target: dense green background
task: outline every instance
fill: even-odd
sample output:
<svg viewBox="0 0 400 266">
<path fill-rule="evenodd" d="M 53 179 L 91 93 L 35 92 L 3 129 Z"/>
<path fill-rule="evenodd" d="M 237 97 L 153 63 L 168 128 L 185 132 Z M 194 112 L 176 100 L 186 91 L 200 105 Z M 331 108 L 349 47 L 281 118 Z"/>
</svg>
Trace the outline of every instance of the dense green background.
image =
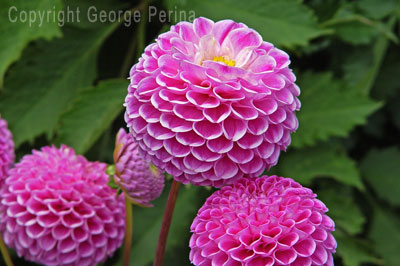
<svg viewBox="0 0 400 266">
<path fill-rule="evenodd" d="M 92 160 L 99 160 L 111 163 L 115 132 L 124 125 L 122 103 L 126 93 L 128 72 L 145 46 L 175 21 L 161 24 L 155 16 L 150 23 L 146 19 L 127 27 L 123 23 L 91 23 L 85 19 L 88 7 L 93 4 L 99 10 L 133 10 L 138 7 L 145 19 L 150 5 L 160 10 L 194 10 L 197 16 L 205 16 L 215 20 L 229 18 L 246 23 L 261 33 L 263 38 L 288 52 L 302 92 L 301 96 L 302 108 L 298 115 L 300 126 L 288 151 L 282 155 L 278 165 L 271 172 L 291 177 L 312 188 L 330 209 L 329 214 L 336 222 L 338 247 L 335 257 L 336 265 L 354 266 L 361 265 L 400 266 L 400 89 L 400 51 L 398 43 L 400 27 L 400 2 L 395 0 L 370 0 L 350 1 L 314 0 L 302 2 L 295 0 L 206 0 L 122 1 L 0 0 L 0 113 L 8 121 L 15 138 L 18 158 L 43 145 L 66 143 Z M 189 265 L 188 252 L 189 227 L 196 211 L 212 191 L 204 188 L 188 186 L 181 188 L 167 249 L 166 266 Z M 151 265 L 168 187 L 152 209 L 134 209 L 134 244 L 131 255 L 135 266 Z M 13 4 L 20 10 L 56 10 L 81 8 L 81 22 L 67 23 L 62 27 L 57 26 L 57 22 L 46 23 L 39 28 L 38 22 L 31 27 L 26 23 L 9 23 L 8 10 Z M 120 252 L 104 265 L 120 265 Z M 16 265 L 28 264 L 15 256 Z"/>
</svg>

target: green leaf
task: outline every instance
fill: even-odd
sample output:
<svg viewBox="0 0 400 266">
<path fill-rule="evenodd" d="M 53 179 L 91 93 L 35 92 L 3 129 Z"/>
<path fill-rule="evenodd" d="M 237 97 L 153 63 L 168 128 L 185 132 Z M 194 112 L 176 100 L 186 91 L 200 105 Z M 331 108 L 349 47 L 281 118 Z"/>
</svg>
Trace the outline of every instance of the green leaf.
<svg viewBox="0 0 400 266">
<path fill-rule="evenodd" d="M 338 244 L 337 253 L 342 257 L 344 266 L 357 266 L 363 263 L 372 263 L 381 264 L 379 259 L 373 255 L 373 249 L 371 244 L 369 241 L 351 236 L 339 231 L 334 232 L 334 236 Z"/>
<path fill-rule="evenodd" d="M 400 151 L 396 147 L 392 147 L 381 150 L 372 149 L 363 160 L 361 164 L 361 172 L 363 176 L 380 197 L 385 200 L 394 205 L 400 205 Z"/>
<path fill-rule="evenodd" d="M 373 101 L 366 96 L 359 95 L 356 90 L 352 90 L 344 85 L 341 81 L 333 78 L 330 72 L 317 73 L 307 72 L 298 77 L 300 87 L 302 91 L 300 98 L 302 105 L 301 109 L 297 116 L 299 120 L 299 129 L 292 136 L 292 146 L 299 147 L 310 146 L 321 140 L 325 140 L 332 136 L 346 136 L 354 126 L 365 123 L 368 116 L 380 107 L 380 104 Z"/>
<path fill-rule="evenodd" d="M 319 199 L 324 202 L 329 209 L 328 215 L 335 221 L 336 227 L 341 228 L 347 232 L 354 235 L 360 233 L 365 222 L 365 217 L 361 212 L 358 206 L 354 200 L 350 187 L 344 186 L 331 186 L 331 187 L 319 190 L 318 190 L 317 194 Z"/>
<path fill-rule="evenodd" d="M 382 62 L 386 54 L 390 41 L 384 36 L 380 36 L 372 45 L 361 47 L 353 47 L 343 63 L 344 81 L 351 87 L 356 89 L 361 93 L 365 95 L 369 95 L 371 89 L 374 85 L 376 77 L 382 76 L 380 73 Z M 386 80 L 397 76 L 396 75 L 387 77 L 393 72 L 397 70 L 396 65 L 394 65 L 399 61 L 393 60 L 396 63 L 392 64 L 384 64 L 383 67 L 390 68 L 388 75 L 384 75 L 384 83 L 391 82 Z M 394 26 L 395 19 L 392 18 L 388 23 L 386 27 L 390 29 Z M 386 87 L 386 84 L 385 84 L 379 94 L 383 94 L 391 89 Z M 377 80 L 377 82 L 382 82 L 382 80 Z"/>
<path fill-rule="evenodd" d="M 265 40 L 279 46 L 283 46 L 292 47 L 298 45 L 306 46 L 309 40 L 326 33 L 317 26 L 316 19 L 314 15 L 310 9 L 299 1 L 293 0 L 282 0 L 278 1 L 270 0 L 257 0 L 253 1 L 231 0 L 221 0 L 217 1 L 211 0 L 195 0 L 191 1 L 183 0 L 166 0 L 165 3 L 171 11 L 176 12 L 177 16 L 177 20 L 187 20 L 191 10 L 197 16 L 204 16 L 216 21 L 224 19 L 231 19 L 240 22 L 242 22 L 255 29 L 262 35 Z M 187 18 L 180 17 L 180 9 L 186 10 Z M 171 18 L 175 18 L 174 14 Z"/>
<path fill-rule="evenodd" d="M 38 15 L 50 11 L 55 14 L 60 10 L 62 5 L 60 0 L 37 0 L 33 1 L 17 0 L 0 0 L 0 27 L 2 34 L 0 41 L 0 87 L 3 87 L 3 77 L 8 67 L 20 57 L 23 50 L 28 43 L 39 38 L 50 39 L 54 37 L 59 37 L 62 35 L 57 23 L 58 23 L 57 18 L 53 20 L 52 14 L 47 21 L 46 17 L 41 21 Z M 21 14 L 28 15 L 24 18 Z"/>
<path fill-rule="evenodd" d="M 91 85 L 96 76 L 96 58 L 98 49 L 107 36 L 116 28 L 117 24 L 112 24 L 97 30 L 79 30 L 72 28 L 65 28 L 65 37 L 51 42 L 44 42 L 28 51 L 29 53 L 12 68 L 5 81 L 5 90 L 0 100 L 0 108 L 4 117 L 8 122 L 13 133 L 16 147 L 25 141 L 32 140 L 37 136 L 47 132 L 48 137 L 53 134 L 60 114 L 65 111 L 69 102 L 75 95 L 77 89 Z"/>
<path fill-rule="evenodd" d="M 376 251 L 383 257 L 385 266 L 399 266 L 400 235 L 400 221 L 398 216 L 396 216 L 387 210 L 375 204 L 374 213 L 370 230 L 370 237 L 375 243 Z"/>
<path fill-rule="evenodd" d="M 391 14 L 395 9 L 399 1 L 395 0 L 384 0 L 386 1 L 378 0 L 360 0 L 356 2 L 359 9 L 366 15 L 374 19 L 381 19 Z"/>
<path fill-rule="evenodd" d="M 309 185 L 314 178 L 321 177 L 331 177 L 340 182 L 346 184 L 356 187 L 362 190 L 363 188 L 362 182 L 355 164 L 353 160 L 348 157 L 342 150 L 326 145 L 319 145 L 314 147 L 305 148 L 297 150 L 293 150 L 285 154 L 283 154 L 277 167 L 281 175 L 292 178 L 304 185 Z"/>
<path fill-rule="evenodd" d="M 380 21 L 372 20 L 356 12 L 354 3 L 350 3 L 343 6 L 338 10 L 333 18 L 326 21 L 320 25 L 328 29 L 334 30 L 336 35 L 346 42 L 356 45 L 365 44 L 369 44 L 374 37 L 379 33 L 396 43 L 398 43 L 398 39 L 396 35 L 392 32 L 391 28 L 384 24 Z"/>
<path fill-rule="evenodd" d="M 116 79 L 118 80 L 108 80 L 100 82 L 97 86 L 88 88 L 79 93 L 68 111 L 61 116 L 57 142 L 66 144 L 74 148 L 77 153 L 83 154 L 93 145 L 103 132 L 110 126 L 112 122 L 123 109 L 123 104 L 127 91 L 128 81 Z"/>
</svg>

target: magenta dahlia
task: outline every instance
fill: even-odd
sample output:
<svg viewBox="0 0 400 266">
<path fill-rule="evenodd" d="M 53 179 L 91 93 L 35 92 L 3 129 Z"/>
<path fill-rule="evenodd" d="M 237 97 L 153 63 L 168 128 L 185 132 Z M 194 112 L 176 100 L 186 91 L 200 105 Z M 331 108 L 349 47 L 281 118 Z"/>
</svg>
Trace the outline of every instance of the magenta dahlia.
<svg viewBox="0 0 400 266">
<path fill-rule="evenodd" d="M 294 266 L 333 265 L 333 254 L 336 248 L 336 242 L 331 233 L 334 229 L 334 222 L 325 214 L 328 210 L 310 189 L 303 187 L 292 179 L 274 176 L 269 177 L 265 176 L 257 179 L 242 178 L 232 186 L 226 186 L 211 195 L 200 209 L 191 227 L 192 235 L 190 242 L 190 260 L 194 265 L 233 266 L 245 265 L 254 266 L 289 265 Z"/>
<path fill-rule="evenodd" d="M 28 260 L 45 265 L 91 265 L 95 265 L 113 254 L 116 249 L 120 247 L 124 236 L 125 226 L 125 206 L 123 196 L 116 197 L 116 192 L 107 185 L 108 177 L 105 171 L 106 164 L 97 162 L 89 162 L 82 156 L 76 155 L 73 149 L 62 145 L 60 149 L 53 147 L 45 147 L 38 151 L 34 150 L 32 155 L 27 155 L 10 171 L 0 195 L 0 232 L 6 244 L 17 251 L 18 255 Z"/>
<path fill-rule="evenodd" d="M 114 153 L 115 171 L 115 178 L 117 183 L 133 203 L 146 206 L 152 206 L 150 202 L 159 197 L 164 187 L 164 174 L 143 158 L 139 152 L 139 148 L 132 135 L 127 133 L 124 129 L 121 128 L 118 133 L 116 139 L 116 145 Z"/>
<path fill-rule="evenodd" d="M 179 181 L 199 185 L 211 185 L 219 187 L 233 182 L 244 175 L 253 177 L 261 174 L 264 170 L 276 164 L 281 150 L 285 150 L 291 140 L 290 133 L 297 129 L 298 122 L 294 112 L 300 108 L 300 103 L 297 97 L 301 92 L 295 83 L 295 76 L 289 66 L 289 56 L 283 51 L 264 41 L 256 31 L 243 24 L 228 20 L 214 22 L 205 18 L 197 18 L 193 23 L 181 22 L 174 26 L 167 32 L 160 35 L 155 42 L 147 47 L 139 61 L 130 71 L 130 84 L 125 102 L 126 110 L 125 119 L 139 145 L 149 156 L 154 164 L 161 169 L 166 171 Z"/>
<path fill-rule="evenodd" d="M 12 135 L 7 126 L 7 122 L 0 117 L 0 188 L 1 188 L 7 175 L 9 170 L 12 166 L 14 162 L 15 158 L 14 149 L 14 145 Z"/>
</svg>

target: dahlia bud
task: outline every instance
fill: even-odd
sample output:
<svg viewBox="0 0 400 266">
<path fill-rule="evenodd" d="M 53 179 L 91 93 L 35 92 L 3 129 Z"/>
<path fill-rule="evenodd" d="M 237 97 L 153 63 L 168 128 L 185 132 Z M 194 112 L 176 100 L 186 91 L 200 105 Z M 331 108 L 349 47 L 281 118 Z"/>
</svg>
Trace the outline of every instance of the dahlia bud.
<svg viewBox="0 0 400 266">
<path fill-rule="evenodd" d="M 115 179 L 120 188 L 124 191 L 125 195 L 129 197 L 133 203 L 145 206 L 153 206 L 149 203 L 160 196 L 164 187 L 164 176 L 162 172 L 158 170 L 155 166 L 146 161 L 140 154 L 138 145 L 134 140 L 131 134 L 126 133 L 126 131 L 121 128 L 118 133 L 116 139 L 116 145 L 114 153 L 115 171 Z"/>
<path fill-rule="evenodd" d="M 280 154 L 291 142 L 290 134 L 298 128 L 298 122 L 295 113 L 300 108 L 299 87 L 294 83 L 296 78 L 289 66 L 290 62 L 289 57 L 285 52 L 264 41 L 257 32 L 243 24 L 228 20 L 214 22 L 205 18 L 197 18 L 193 23 L 181 22 L 171 27 L 171 30 L 160 35 L 155 42 L 147 46 L 138 63 L 131 68 L 130 75 L 131 81 L 125 101 L 126 110 L 125 119 L 134 137 L 139 143 L 140 147 L 157 167 L 168 172 L 177 180 L 187 184 L 220 186 L 233 183 L 244 175 L 251 177 L 259 176 L 264 170 L 276 164 Z"/>
<path fill-rule="evenodd" d="M 14 162 L 15 158 L 14 149 L 14 145 L 12 135 L 7 126 L 7 122 L 0 117 L 0 188 L 1 188 L 8 173 Z"/>
<path fill-rule="evenodd" d="M 196 265 L 213 265 L 217 266 L 228 265 L 268 266 L 277 265 L 304 266 L 317 265 L 333 265 L 333 254 L 336 248 L 336 242 L 331 232 L 335 229 L 334 222 L 325 214 L 328 210 L 310 189 L 303 187 L 292 179 L 274 176 L 269 177 L 265 176 L 257 179 L 243 178 L 233 185 L 224 187 L 210 196 L 200 209 L 191 226 L 192 235 L 190 241 L 190 261 Z"/>
<path fill-rule="evenodd" d="M 106 164 L 98 162 L 89 162 L 82 156 L 76 155 L 72 148 L 62 145 L 60 149 L 53 147 L 44 147 L 40 151 L 34 150 L 32 155 L 27 155 L 11 170 L 0 195 L 0 233 L 7 245 L 16 250 L 17 254 L 32 262 L 47 265 L 66 265 L 87 266 L 96 265 L 112 255 L 121 246 L 125 231 L 125 207 L 123 195 L 116 197 L 116 193 L 107 185 L 108 177 L 105 172 Z"/>
</svg>

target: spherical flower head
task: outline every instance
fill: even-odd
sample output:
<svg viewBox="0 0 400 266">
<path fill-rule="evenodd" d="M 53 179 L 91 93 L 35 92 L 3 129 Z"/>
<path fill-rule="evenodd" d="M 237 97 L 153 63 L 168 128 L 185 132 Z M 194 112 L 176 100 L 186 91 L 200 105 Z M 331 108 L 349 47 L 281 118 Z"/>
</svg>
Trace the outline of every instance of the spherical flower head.
<svg viewBox="0 0 400 266">
<path fill-rule="evenodd" d="M 8 172 L 12 166 L 14 162 L 15 158 L 14 149 L 14 144 L 12 135 L 7 126 L 7 122 L 1 118 L 1 115 L 0 118 L 0 189 L 4 183 L 4 181 L 8 174 Z"/>
<path fill-rule="evenodd" d="M 125 207 L 123 195 L 116 197 L 116 191 L 107 186 L 108 176 L 105 172 L 106 164 L 97 162 L 89 162 L 82 156 L 76 155 L 72 148 L 61 146 L 61 148 L 51 147 L 44 147 L 40 151 L 34 150 L 32 155 L 27 155 L 10 171 L 0 195 L 0 233 L 7 245 L 16 250 L 18 255 L 36 263 L 47 265 L 68 265 L 91 266 L 103 261 L 115 251 L 122 244 L 125 228 Z"/>
<path fill-rule="evenodd" d="M 140 153 L 138 145 L 133 138 L 134 137 L 121 128 L 118 133 L 116 139 L 116 147 L 114 153 L 115 170 L 116 174 L 114 176 L 117 183 L 134 204 L 146 206 L 153 206 L 149 203 L 160 196 L 164 187 L 164 176 L 162 172 L 158 170 L 155 166 L 146 161 Z"/>
<path fill-rule="evenodd" d="M 141 149 L 145 151 L 156 166 L 172 175 L 176 180 L 197 185 L 210 185 L 219 187 L 225 184 L 230 184 L 244 175 L 252 177 L 259 176 L 264 170 L 276 164 L 281 150 L 285 150 L 291 140 L 290 133 L 297 129 L 299 123 L 294 112 L 300 108 L 300 103 L 297 97 L 301 92 L 295 83 L 295 76 L 289 66 L 289 56 L 283 51 L 264 41 L 256 31 L 243 24 L 228 20 L 214 22 L 205 18 L 197 18 L 193 23 L 181 22 L 159 36 L 155 43 L 148 45 L 138 63 L 130 71 L 130 84 L 125 102 L 126 110 L 125 119 Z"/>
<path fill-rule="evenodd" d="M 190 241 L 190 260 L 194 265 L 235 266 L 243 265 L 254 266 L 289 265 L 296 266 L 325 265 L 333 265 L 333 254 L 336 248 L 336 242 L 331 233 L 334 229 L 334 222 L 326 215 L 327 209 L 311 190 L 303 187 L 289 178 L 273 176 L 269 177 L 265 176 L 257 179 L 242 178 L 232 186 L 226 186 L 211 195 L 200 209 L 191 226 L 192 235 Z"/>
</svg>

